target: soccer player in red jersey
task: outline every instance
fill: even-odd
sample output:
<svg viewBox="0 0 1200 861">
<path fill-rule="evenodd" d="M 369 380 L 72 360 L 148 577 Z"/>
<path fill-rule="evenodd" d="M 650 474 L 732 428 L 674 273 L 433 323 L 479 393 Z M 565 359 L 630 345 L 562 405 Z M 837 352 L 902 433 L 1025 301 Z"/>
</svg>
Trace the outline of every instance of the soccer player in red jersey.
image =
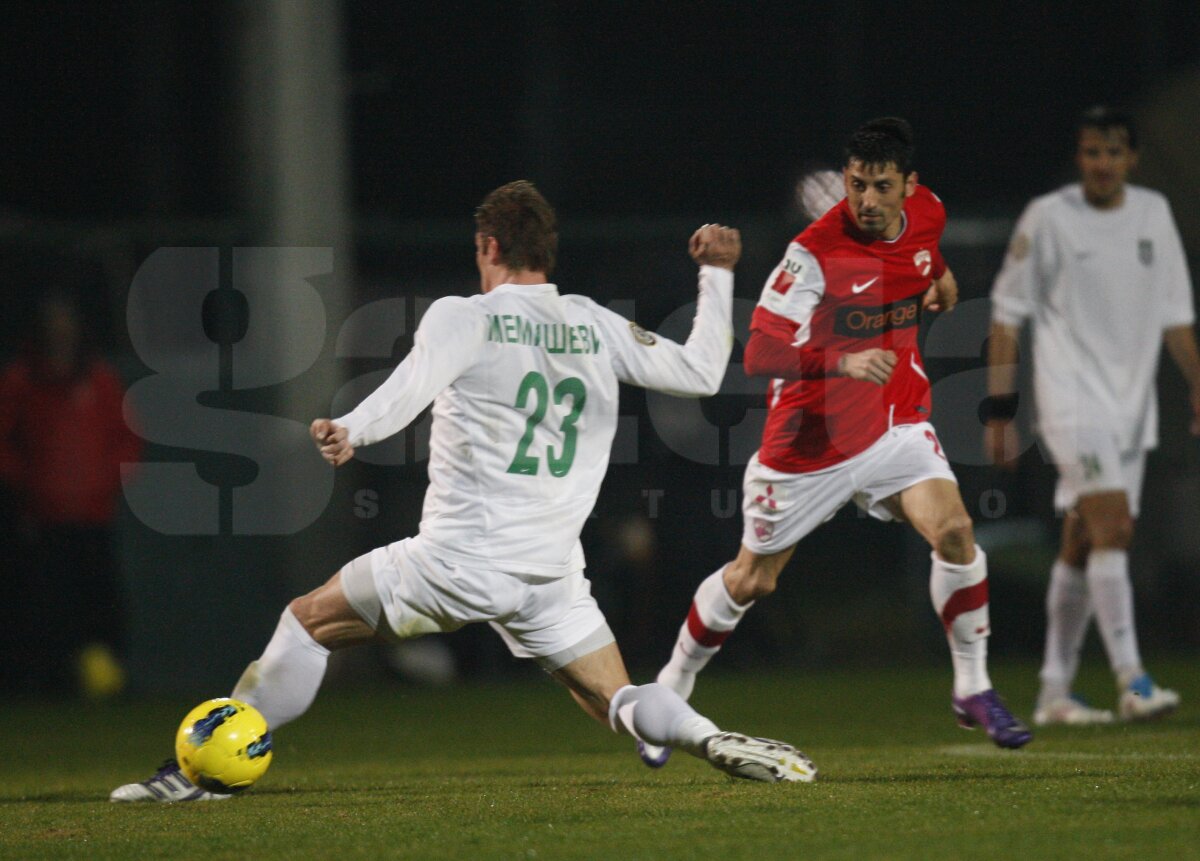
<svg viewBox="0 0 1200 861">
<path fill-rule="evenodd" d="M 932 546 L 931 598 L 948 636 L 954 670 L 953 708 L 963 726 L 982 726 L 997 745 L 1016 749 L 1032 739 L 1029 730 L 1010 713 L 992 687 L 986 667 L 986 639 L 990 631 L 985 553 L 974 543 L 972 523 L 932 424 L 930 388 L 916 340 L 922 311 L 951 310 L 957 299 L 957 285 L 937 246 L 945 224 L 944 206 L 912 170 L 913 133 L 905 120 L 890 117 L 866 123 L 852 135 L 846 148 L 843 172 L 846 197 L 793 240 L 762 291 L 744 355 L 746 373 L 768 378 L 768 416 L 761 447 L 746 468 L 743 489 L 743 540 L 737 556 L 701 583 L 671 656 L 657 678 L 687 698 L 696 678 L 756 599 L 771 594 L 797 543 L 851 500 L 877 519 L 908 521 Z M 669 751 L 640 744 L 647 765 L 662 765 Z"/>
</svg>

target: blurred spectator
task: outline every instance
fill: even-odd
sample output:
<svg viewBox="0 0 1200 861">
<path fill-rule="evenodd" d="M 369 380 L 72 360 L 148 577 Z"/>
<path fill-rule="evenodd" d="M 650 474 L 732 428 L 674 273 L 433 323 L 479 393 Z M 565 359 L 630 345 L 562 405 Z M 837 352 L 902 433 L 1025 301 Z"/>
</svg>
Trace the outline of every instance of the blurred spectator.
<svg viewBox="0 0 1200 861">
<path fill-rule="evenodd" d="M 15 552 L 5 587 L 18 611 L 16 652 L 6 663 L 27 686 L 44 690 L 68 690 L 76 683 L 86 695 L 103 696 L 118 693 L 125 683 L 120 661 L 123 621 L 113 528 L 121 485 L 120 464 L 137 460 L 142 442 L 128 427 L 122 415 L 123 389 L 114 368 L 92 350 L 77 302 L 66 294 L 53 294 L 40 301 L 34 335 L 16 358 L 0 370 L 0 478 L 12 502 Z"/>
</svg>

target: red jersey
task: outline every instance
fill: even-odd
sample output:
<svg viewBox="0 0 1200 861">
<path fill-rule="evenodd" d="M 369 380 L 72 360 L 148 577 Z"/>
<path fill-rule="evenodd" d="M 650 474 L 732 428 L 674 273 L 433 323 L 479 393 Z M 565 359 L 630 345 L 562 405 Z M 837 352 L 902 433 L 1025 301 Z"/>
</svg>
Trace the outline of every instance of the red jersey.
<svg viewBox="0 0 1200 861">
<path fill-rule="evenodd" d="M 123 390 L 117 374 L 105 361 L 93 360 L 79 377 L 62 382 L 39 379 L 27 360 L 16 360 L 0 371 L 0 480 L 12 487 L 30 512 L 43 524 L 104 524 L 112 521 L 121 489 L 120 463 L 138 461 L 142 440 L 130 430 L 122 414 Z"/>
<path fill-rule="evenodd" d="M 797 347 L 822 349 L 833 368 L 837 356 L 878 348 L 894 351 L 898 363 L 885 386 L 838 376 L 798 380 L 772 379 L 768 392 L 768 417 L 758 458 L 763 465 L 786 473 L 810 472 L 833 466 L 867 449 L 894 425 L 927 421 L 931 411 L 930 387 L 917 346 L 923 294 L 946 269 L 938 244 L 946 221 L 942 201 L 920 184 L 904 203 L 902 232 L 892 241 L 869 237 L 857 228 L 845 199 L 792 240 L 783 260 L 768 279 L 753 315 L 751 330 Z"/>
</svg>

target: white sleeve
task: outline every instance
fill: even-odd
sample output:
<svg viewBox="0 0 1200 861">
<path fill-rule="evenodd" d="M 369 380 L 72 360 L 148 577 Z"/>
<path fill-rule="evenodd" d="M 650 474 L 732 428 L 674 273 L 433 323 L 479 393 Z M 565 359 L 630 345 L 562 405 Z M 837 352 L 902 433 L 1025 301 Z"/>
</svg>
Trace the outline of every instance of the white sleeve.
<svg viewBox="0 0 1200 861">
<path fill-rule="evenodd" d="M 1171 213 L 1169 204 L 1164 200 L 1164 222 L 1161 233 L 1164 242 L 1162 268 L 1164 306 L 1162 310 L 1164 329 L 1194 324 L 1195 319 L 1192 287 L 1186 258 L 1178 231 Z"/>
<path fill-rule="evenodd" d="M 1034 313 L 1039 298 L 1044 292 L 1043 282 L 1047 260 L 1052 253 L 1046 233 L 1046 222 L 1039 201 L 1034 201 L 1025 209 L 1014 230 L 1003 265 L 993 284 L 991 296 L 993 321 L 1005 325 L 1019 326 Z"/>
<path fill-rule="evenodd" d="M 768 277 L 760 296 L 758 306 L 800 325 L 804 325 L 810 318 L 815 307 L 819 303 L 825 292 L 825 281 L 822 269 L 817 259 L 800 243 L 794 241 L 789 244 L 784 257 Z"/>
<path fill-rule="evenodd" d="M 332 421 L 348 430 L 350 444 L 355 447 L 376 443 L 402 430 L 444 389 L 452 383 L 475 362 L 486 337 L 486 318 L 468 300 L 461 297 L 445 297 L 433 303 L 422 318 L 414 338 L 413 349 L 382 384 L 351 412 Z"/>
<path fill-rule="evenodd" d="M 614 371 L 621 382 L 680 396 L 708 396 L 716 393 L 724 376 L 733 344 L 732 315 L 733 273 L 724 268 L 705 265 L 700 267 L 697 310 L 689 337 L 683 345 L 648 332 L 616 313 L 597 305 L 597 318 L 604 336 Z"/>
</svg>

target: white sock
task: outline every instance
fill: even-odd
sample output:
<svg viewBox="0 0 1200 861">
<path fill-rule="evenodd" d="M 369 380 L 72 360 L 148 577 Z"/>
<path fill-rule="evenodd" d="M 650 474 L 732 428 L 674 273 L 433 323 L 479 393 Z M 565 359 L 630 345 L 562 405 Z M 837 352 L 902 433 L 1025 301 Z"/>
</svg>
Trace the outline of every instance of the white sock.
<svg viewBox="0 0 1200 861">
<path fill-rule="evenodd" d="M 289 609 L 285 609 L 274 633 L 261 657 L 248 665 L 230 696 L 252 705 L 262 713 L 272 731 L 302 715 L 311 705 L 321 684 L 330 652 L 314 640 Z"/>
<path fill-rule="evenodd" d="M 1117 677 L 1118 687 L 1122 688 L 1143 671 L 1136 636 L 1132 587 L 1129 576 L 1128 553 L 1122 550 L 1104 548 L 1091 550 L 1088 558 L 1086 577 L 1097 621 L 1113 672 Z"/>
<path fill-rule="evenodd" d="M 1069 697 L 1078 668 L 1082 646 L 1091 614 L 1088 585 L 1084 569 L 1071 566 L 1059 558 L 1052 567 L 1046 599 L 1047 622 L 1044 661 L 1040 672 L 1041 688 L 1038 699 L 1039 707 Z"/>
<path fill-rule="evenodd" d="M 611 700 L 608 719 L 614 731 L 623 732 L 650 744 L 680 749 L 703 758 L 703 742 L 719 731 L 712 721 L 700 715 L 669 687 L 658 683 L 652 683 L 639 686 L 628 685 L 618 690 Z"/>
<path fill-rule="evenodd" d="M 988 599 L 986 556 L 980 547 L 975 546 L 975 559 L 967 565 L 949 563 L 940 559 L 934 551 L 931 555 L 933 561 L 930 582 L 930 592 L 934 608 L 946 629 L 954 672 L 954 694 L 961 699 L 992 688 L 986 665 L 987 640 L 990 630 Z"/>
<path fill-rule="evenodd" d="M 696 675 L 720 649 L 722 644 L 754 602 L 740 605 L 734 601 L 723 582 L 723 566 L 700 584 L 696 592 L 687 619 L 680 629 L 678 638 L 669 661 L 658 674 L 657 681 L 670 688 L 685 700 L 689 697 L 694 686 Z"/>
</svg>

